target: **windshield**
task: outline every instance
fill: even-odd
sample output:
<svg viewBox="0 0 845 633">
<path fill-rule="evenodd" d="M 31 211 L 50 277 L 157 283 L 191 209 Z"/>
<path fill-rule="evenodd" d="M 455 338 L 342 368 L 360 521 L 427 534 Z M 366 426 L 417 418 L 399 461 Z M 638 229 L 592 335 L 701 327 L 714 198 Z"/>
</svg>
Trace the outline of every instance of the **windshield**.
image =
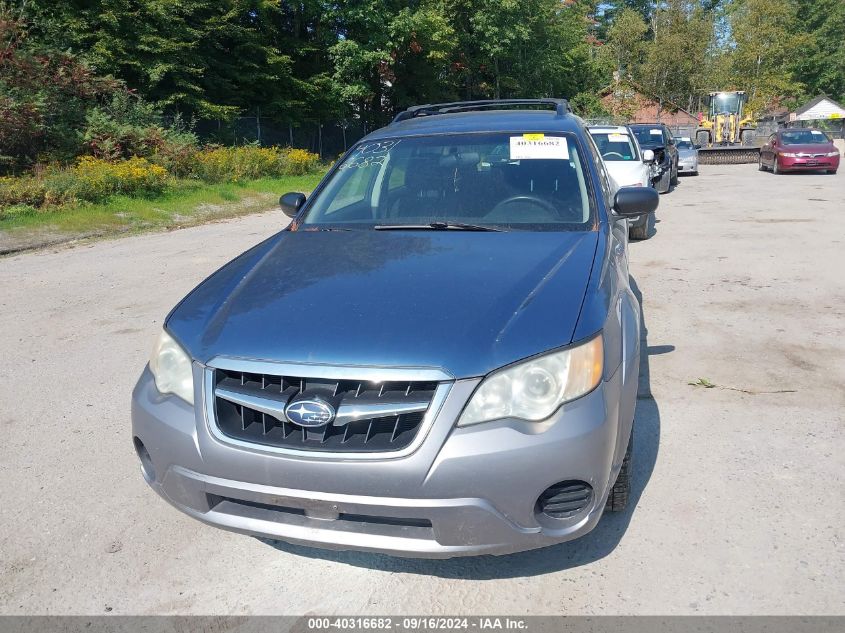
<svg viewBox="0 0 845 633">
<path fill-rule="evenodd" d="M 590 131 L 602 157 L 606 161 L 634 161 L 639 160 L 637 153 L 631 138 L 628 134 L 624 133 L 597 131 Z"/>
<path fill-rule="evenodd" d="M 785 131 L 781 133 L 781 139 L 784 145 L 813 144 L 826 144 L 831 142 L 829 138 L 822 132 L 817 130 L 802 130 L 795 130 Z"/>
<path fill-rule="evenodd" d="M 643 126 L 641 127 L 632 127 L 631 129 L 642 147 L 647 147 L 651 148 L 665 145 L 662 128 L 658 126 Z"/>
<path fill-rule="evenodd" d="M 681 139 L 676 142 L 676 147 L 680 150 L 690 150 L 694 149 L 694 145 L 690 140 L 686 139 Z"/>
<path fill-rule="evenodd" d="M 745 95 L 738 92 L 729 92 L 725 93 L 712 94 L 710 104 L 711 115 L 725 113 L 738 113 L 745 100 Z"/>
<path fill-rule="evenodd" d="M 459 224 L 509 229 L 562 231 L 592 228 L 592 208 L 582 161 L 573 136 L 569 135 L 498 133 L 494 134 L 463 134 L 397 138 L 361 143 L 352 150 L 311 203 L 302 223 L 302 228 L 393 229 L 408 225 L 420 228 L 440 229 Z"/>
</svg>

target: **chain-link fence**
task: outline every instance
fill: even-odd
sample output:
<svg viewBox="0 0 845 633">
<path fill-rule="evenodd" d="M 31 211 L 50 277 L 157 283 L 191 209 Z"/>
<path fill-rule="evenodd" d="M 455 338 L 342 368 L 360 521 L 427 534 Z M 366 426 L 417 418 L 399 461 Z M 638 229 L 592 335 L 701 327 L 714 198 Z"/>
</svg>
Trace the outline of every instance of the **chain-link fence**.
<svg viewBox="0 0 845 633">
<path fill-rule="evenodd" d="M 201 120 L 195 123 L 194 130 L 203 143 L 218 143 L 228 145 L 240 145 L 254 143 L 264 146 L 288 146 L 305 149 L 318 154 L 324 159 L 334 159 L 369 132 L 365 123 L 358 121 L 336 121 L 321 123 L 282 123 L 256 115 L 238 117 L 231 121 L 213 120 Z"/>
</svg>

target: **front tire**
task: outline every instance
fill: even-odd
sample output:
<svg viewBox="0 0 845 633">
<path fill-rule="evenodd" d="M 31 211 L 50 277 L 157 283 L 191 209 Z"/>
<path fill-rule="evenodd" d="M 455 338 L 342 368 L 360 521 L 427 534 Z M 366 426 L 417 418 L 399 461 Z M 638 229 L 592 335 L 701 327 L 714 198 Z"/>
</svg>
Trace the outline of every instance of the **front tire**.
<svg viewBox="0 0 845 633">
<path fill-rule="evenodd" d="M 772 173 L 777 175 L 782 174 L 782 172 L 779 166 L 777 156 L 775 156 L 773 160 Z"/>
<path fill-rule="evenodd" d="M 761 171 L 767 171 L 767 169 L 763 162 L 762 153 L 758 158 L 758 170 Z"/>
<path fill-rule="evenodd" d="M 612 512 L 620 512 L 626 509 L 630 495 L 631 486 L 633 433 L 633 427 L 621 468 L 619 472 L 616 480 L 607 498 L 605 506 L 605 511 Z"/>
<path fill-rule="evenodd" d="M 677 186 L 678 182 L 678 169 L 676 164 L 675 167 L 670 178 L 670 186 Z"/>
</svg>

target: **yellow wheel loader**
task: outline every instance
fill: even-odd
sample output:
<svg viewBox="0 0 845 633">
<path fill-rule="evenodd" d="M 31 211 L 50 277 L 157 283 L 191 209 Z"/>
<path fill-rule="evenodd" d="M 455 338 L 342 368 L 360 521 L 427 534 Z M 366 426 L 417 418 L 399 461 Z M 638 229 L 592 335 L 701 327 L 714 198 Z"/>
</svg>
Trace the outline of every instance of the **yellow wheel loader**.
<svg viewBox="0 0 845 633">
<path fill-rule="evenodd" d="M 698 155 L 700 164 L 724 164 L 757 163 L 759 156 L 759 147 L 754 145 L 754 132 L 757 126 L 751 112 L 743 112 L 747 99 L 745 91 L 729 91 L 727 92 L 710 92 L 708 99 L 708 116 L 701 116 L 696 134 L 696 144 L 700 146 Z"/>
</svg>

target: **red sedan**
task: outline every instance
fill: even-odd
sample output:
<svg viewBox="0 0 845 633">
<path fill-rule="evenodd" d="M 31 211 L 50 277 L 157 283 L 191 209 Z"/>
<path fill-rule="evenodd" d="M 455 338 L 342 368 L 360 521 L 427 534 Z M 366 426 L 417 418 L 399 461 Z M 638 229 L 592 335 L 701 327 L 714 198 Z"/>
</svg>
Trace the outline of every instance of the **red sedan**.
<svg viewBox="0 0 845 633">
<path fill-rule="evenodd" d="M 788 128 L 771 135 L 767 143 L 760 148 L 759 167 L 761 171 L 771 169 L 775 174 L 791 171 L 824 171 L 835 175 L 840 163 L 840 153 L 831 140 L 824 132 L 815 129 L 795 128 Z"/>
</svg>

